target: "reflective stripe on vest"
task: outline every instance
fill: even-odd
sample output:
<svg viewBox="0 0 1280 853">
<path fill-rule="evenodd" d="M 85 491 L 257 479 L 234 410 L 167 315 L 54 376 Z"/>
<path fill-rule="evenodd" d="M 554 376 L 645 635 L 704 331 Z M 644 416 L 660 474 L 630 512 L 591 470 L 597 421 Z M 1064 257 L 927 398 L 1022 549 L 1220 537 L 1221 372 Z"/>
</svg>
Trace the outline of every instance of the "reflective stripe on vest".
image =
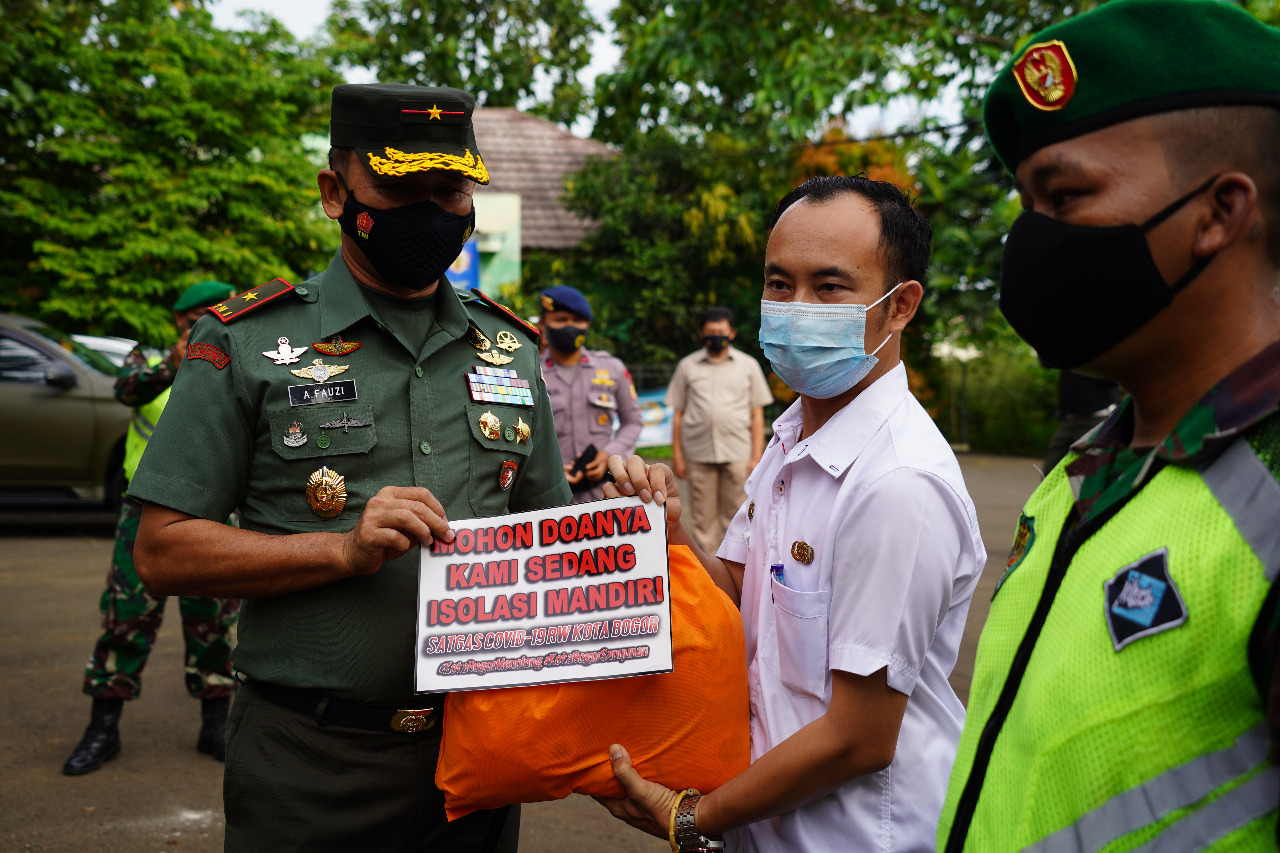
<svg viewBox="0 0 1280 853">
<path fill-rule="evenodd" d="M 1267 580 L 1273 582 L 1280 571 L 1280 526 L 1277 522 L 1277 509 L 1280 505 L 1280 484 L 1245 441 L 1237 440 L 1202 474 L 1203 480 L 1214 496 L 1233 519 L 1241 535 L 1252 549 L 1264 568 Z"/>
<path fill-rule="evenodd" d="M 141 414 L 140 410 L 135 409 L 130 423 L 132 428 L 144 442 L 149 440 L 154 430 L 155 425 Z"/>
<path fill-rule="evenodd" d="M 1116 839 L 1156 822 L 1174 811 L 1194 804 L 1225 784 L 1246 776 L 1267 760 L 1268 748 L 1267 728 L 1264 724 L 1245 732 L 1230 747 L 1198 757 L 1114 797 L 1068 826 L 1023 849 L 1032 853 L 1076 853 L 1099 850 Z M 1194 818 L 1208 810 L 1208 806 L 1185 820 L 1175 823 L 1148 845 L 1154 845 L 1166 836 L 1179 835 Z M 1224 795 L 1215 802 L 1245 798 L 1247 783 Z M 1275 806 L 1277 797 L 1273 793 L 1266 809 L 1244 821 L 1249 823 Z M 1280 785 L 1280 770 L 1269 768 L 1263 775 L 1271 775 Z"/>
<path fill-rule="evenodd" d="M 130 429 L 126 436 L 125 458 L 123 464 L 126 481 L 130 482 L 141 460 L 156 423 L 159 419 L 167 402 L 173 386 L 169 386 L 150 402 L 133 410 L 133 414 L 130 421 Z M 147 359 L 148 365 L 153 367 L 161 363 L 165 355 L 152 355 Z"/>
<path fill-rule="evenodd" d="M 1280 791 L 1280 768 L 1269 767 L 1235 789 L 1201 808 L 1185 819 L 1172 825 L 1149 843 L 1136 849 L 1133 853 L 1190 853 L 1200 851 L 1275 810 Z"/>
</svg>

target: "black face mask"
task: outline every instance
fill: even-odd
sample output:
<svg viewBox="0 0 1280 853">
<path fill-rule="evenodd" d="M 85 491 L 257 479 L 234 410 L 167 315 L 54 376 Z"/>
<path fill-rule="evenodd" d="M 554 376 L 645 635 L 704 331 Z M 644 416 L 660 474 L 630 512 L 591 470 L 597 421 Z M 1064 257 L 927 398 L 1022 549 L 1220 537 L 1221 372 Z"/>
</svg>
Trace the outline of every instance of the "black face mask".
<svg viewBox="0 0 1280 853">
<path fill-rule="evenodd" d="M 718 354 L 726 350 L 731 340 L 729 336 L 725 335 L 709 335 L 703 337 L 702 340 L 707 350 L 713 354 Z"/>
<path fill-rule="evenodd" d="M 409 205 L 383 209 L 370 207 L 357 201 L 341 175 L 337 173 L 347 195 L 339 222 L 342 230 L 358 244 L 381 278 L 388 283 L 417 292 L 438 281 L 457 257 L 474 230 L 475 220 L 474 206 L 468 215 L 453 214 L 428 200 Z"/>
<path fill-rule="evenodd" d="M 1092 361 L 1138 330 L 1172 302 L 1173 297 L 1195 279 L 1215 256 L 1199 259 L 1172 285 L 1164 280 L 1153 259 L 1145 235 L 1216 181 L 1216 175 L 1140 225 L 1095 227 L 1067 224 L 1038 213 L 1024 212 L 1013 224 L 1006 241 L 1001 272 L 999 305 L 1014 330 L 1035 349 L 1045 367 L 1072 369 Z"/>
<path fill-rule="evenodd" d="M 556 351 L 567 354 L 572 353 L 580 349 L 585 341 L 586 327 L 569 324 L 561 327 L 550 327 L 544 323 L 543 332 L 548 344 Z"/>
</svg>

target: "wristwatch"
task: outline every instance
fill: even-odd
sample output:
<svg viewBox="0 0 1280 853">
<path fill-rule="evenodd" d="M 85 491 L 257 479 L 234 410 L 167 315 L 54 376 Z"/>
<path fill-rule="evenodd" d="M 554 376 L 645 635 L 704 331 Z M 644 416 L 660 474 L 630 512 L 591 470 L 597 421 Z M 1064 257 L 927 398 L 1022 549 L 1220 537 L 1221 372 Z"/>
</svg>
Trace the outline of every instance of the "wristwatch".
<svg viewBox="0 0 1280 853">
<path fill-rule="evenodd" d="M 696 806 L 702 795 L 695 793 L 690 793 L 680 800 L 675 815 L 673 842 L 680 853 L 697 853 L 697 851 L 719 851 L 724 849 L 724 842 L 722 836 L 709 837 L 700 833 L 696 826 Z"/>
</svg>

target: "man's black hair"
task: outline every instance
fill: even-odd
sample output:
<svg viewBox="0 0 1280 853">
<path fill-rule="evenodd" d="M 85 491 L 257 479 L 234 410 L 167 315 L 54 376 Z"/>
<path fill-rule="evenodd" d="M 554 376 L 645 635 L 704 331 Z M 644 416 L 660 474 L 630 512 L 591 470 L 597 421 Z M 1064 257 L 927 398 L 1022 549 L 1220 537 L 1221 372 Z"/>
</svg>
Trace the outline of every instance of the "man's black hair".
<svg viewBox="0 0 1280 853">
<path fill-rule="evenodd" d="M 828 202 L 844 194 L 854 194 L 866 199 L 876 208 L 880 221 L 879 249 L 886 268 L 885 291 L 902 281 L 914 280 L 924 285 L 929 261 L 932 230 L 928 221 L 913 205 L 909 196 L 894 184 L 869 179 L 863 173 L 855 176 L 822 176 L 809 179 L 781 199 L 775 208 L 771 229 L 788 208 L 803 199 L 816 203 Z"/>
<path fill-rule="evenodd" d="M 721 306 L 712 306 L 702 311 L 699 318 L 698 328 L 700 332 L 707 324 L 722 321 L 727 321 L 732 329 L 734 322 L 734 316 L 732 310 L 727 307 Z"/>
<path fill-rule="evenodd" d="M 330 147 L 328 154 L 328 164 L 330 169 L 336 172 L 345 172 L 351 164 L 355 154 L 355 147 Z"/>
</svg>

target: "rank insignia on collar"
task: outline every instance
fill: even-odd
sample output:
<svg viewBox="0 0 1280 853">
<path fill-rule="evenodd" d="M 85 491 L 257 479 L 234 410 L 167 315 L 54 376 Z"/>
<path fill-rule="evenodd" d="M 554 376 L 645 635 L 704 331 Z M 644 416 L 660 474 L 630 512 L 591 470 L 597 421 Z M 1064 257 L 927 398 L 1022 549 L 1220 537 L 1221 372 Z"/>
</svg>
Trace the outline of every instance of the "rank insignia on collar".
<svg viewBox="0 0 1280 853">
<path fill-rule="evenodd" d="M 516 337 L 510 331 L 502 330 L 497 333 L 496 338 L 498 347 L 509 352 L 513 352 L 522 346 Z"/>
<path fill-rule="evenodd" d="M 337 335 L 329 342 L 312 343 L 311 347 L 317 351 L 327 355 L 338 357 L 343 356 L 358 349 L 362 346 L 362 342 L 348 342 L 342 339 L 341 335 Z"/>
<path fill-rule="evenodd" d="M 1077 80 L 1076 69 L 1063 41 L 1054 40 L 1030 46 L 1015 65 L 1013 75 L 1027 101 L 1036 108 L 1045 111 L 1056 111 L 1066 106 L 1075 92 Z"/>
<path fill-rule="evenodd" d="M 791 551 L 792 557 L 802 564 L 811 564 L 815 556 L 814 548 L 806 542 L 799 540 L 792 544 Z"/>
<path fill-rule="evenodd" d="M 467 339 L 476 349 L 483 352 L 489 350 L 491 346 L 491 342 L 477 326 L 469 326 L 467 334 Z"/>
<path fill-rule="evenodd" d="M 486 412 L 478 418 L 478 422 L 482 432 L 488 440 L 497 440 L 501 435 L 501 422 L 499 418 L 491 412 Z"/>
<path fill-rule="evenodd" d="M 500 366 L 505 365 L 513 361 L 513 357 L 494 352 L 481 352 L 477 354 L 479 358 L 487 362 L 496 366 Z"/>
<path fill-rule="evenodd" d="M 476 366 L 467 375 L 471 399 L 476 402 L 490 402 L 511 405 L 534 406 L 529 380 L 520 379 L 515 370 Z"/>
<path fill-rule="evenodd" d="M 499 475 L 499 485 L 502 490 L 507 490 L 513 483 L 518 467 L 518 463 L 514 461 L 504 461 Z"/>
<path fill-rule="evenodd" d="M 323 465 L 319 470 L 312 473 L 308 479 L 305 491 L 309 506 L 314 513 L 323 518 L 335 518 L 343 511 L 347 497 L 344 477 Z"/>
<path fill-rule="evenodd" d="M 301 378 L 311 379 L 316 382 L 323 383 L 332 377 L 343 373 L 349 369 L 348 365 L 325 365 L 322 359 L 314 359 L 311 366 L 289 372 Z"/>
<path fill-rule="evenodd" d="M 1162 548 L 1121 569 L 1104 586 L 1105 617 L 1114 649 L 1118 652 L 1131 642 L 1180 626 L 1187 621 L 1188 611 L 1177 587 L 1169 573 L 1167 548 Z"/>
<path fill-rule="evenodd" d="M 1020 517 L 1013 544 L 1005 569 L 995 586 L 992 598 L 998 593 L 1001 587 L 1011 574 L 1023 561 L 1035 538 L 1034 519 L 1023 514 Z"/>
<path fill-rule="evenodd" d="M 289 447 L 299 447 L 306 444 L 308 439 L 301 426 L 298 422 L 292 421 L 283 439 L 283 443 Z"/>
<path fill-rule="evenodd" d="M 262 355 L 273 359 L 275 364 L 280 365 L 298 362 L 302 353 L 306 351 L 307 347 L 296 348 L 291 346 L 288 338 L 282 336 L 278 338 L 278 349 L 271 351 L 263 351 Z"/>
<path fill-rule="evenodd" d="M 368 427 L 373 423 L 352 418 L 344 411 L 342 417 L 320 425 L 320 429 L 342 429 L 343 433 L 348 433 L 350 428 Z"/>
<path fill-rule="evenodd" d="M 526 443 L 529 441 L 531 434 L 530 426 L 524 422 L 522 418 L 519 418 L 516 427 L 516 439 L 517 443 Z"/>
</svg>

